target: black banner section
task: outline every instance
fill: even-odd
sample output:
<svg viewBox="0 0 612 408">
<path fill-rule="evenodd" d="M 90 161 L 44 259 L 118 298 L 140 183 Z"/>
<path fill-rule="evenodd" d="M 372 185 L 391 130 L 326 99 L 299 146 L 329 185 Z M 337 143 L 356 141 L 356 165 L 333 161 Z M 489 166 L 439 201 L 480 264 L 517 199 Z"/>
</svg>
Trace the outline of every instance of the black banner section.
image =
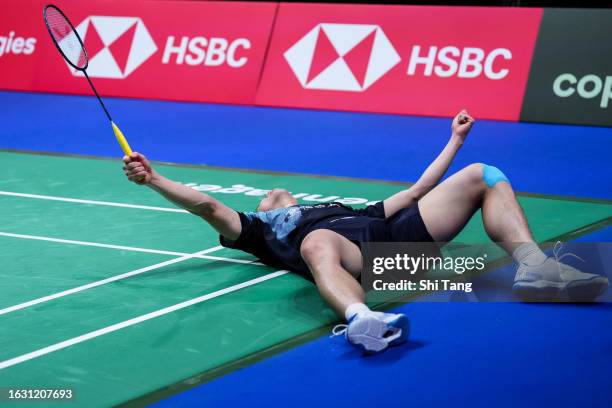
<svg viewBox="0 0 612 408">
<path fill-rule="evenodd" d="M 448 243 L 443 245 L 434 243 L 403 243 L 367 242 L 362 244 L 363 265 L 361 284 L 366 294 L 366 302 L 372 306 L 382 303 L 401 303 L 419 301 L 466 302 L 612 302 L 612 290 L 608 289 L 609 279 L 612 274 L 612 243 L 552 242 L 539 245 L 549 257 L 545 262 L 517 264 L 495 243 L 477 244 Z"/>
<path fill-rule="evenodd" d="M 589 10 L 583 9 L 564 10 L 560 9 L 545 9 L 535 50 L 520 119 L 524 121 L 565 123 L 612 126 L 612 10 L 596 9 Z"/>
</svg>

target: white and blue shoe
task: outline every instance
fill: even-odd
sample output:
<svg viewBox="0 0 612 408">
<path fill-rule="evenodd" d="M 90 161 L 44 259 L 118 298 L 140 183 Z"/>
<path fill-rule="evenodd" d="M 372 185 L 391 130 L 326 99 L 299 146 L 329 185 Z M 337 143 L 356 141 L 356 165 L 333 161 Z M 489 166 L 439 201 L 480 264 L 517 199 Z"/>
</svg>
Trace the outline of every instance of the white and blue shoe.
<svg viewBox="0 0 612 408">
<path fill-rule="evenodd" d="M 549 256 L 541 265 L 531 266 L 520 263 L 514 280 L 513 291 L 520 299 L 527 301 L 558 301 L 589 302 L 593 301 L 607 290 L 609 282 L 607 277 L 596 274 L 583 272 L 560 261 L 566 257 L 573 257 L 585 262 L 583 259 L 572 253 L 560 254 L 563 245 L 560 241 L 555 244 L 553 251 L 554 258 Z"/>
<path fill-rule="evenodd" d="M 404 342 L 409 338 L 410 326 L 408 317 L 403 314 L 396 314 L 377 312 L 369 312 L 364 314 L 357 314 L 350 318 L 347 324 L 338 325 L 334 327 L 332 333 L 336 336 L 344 334 L 348 342 L 355 347 L 360 349 L 367 353 L 371 354 L 380 352 L 384 350 L 388 347 L 400 344 Z"/>
</svg>

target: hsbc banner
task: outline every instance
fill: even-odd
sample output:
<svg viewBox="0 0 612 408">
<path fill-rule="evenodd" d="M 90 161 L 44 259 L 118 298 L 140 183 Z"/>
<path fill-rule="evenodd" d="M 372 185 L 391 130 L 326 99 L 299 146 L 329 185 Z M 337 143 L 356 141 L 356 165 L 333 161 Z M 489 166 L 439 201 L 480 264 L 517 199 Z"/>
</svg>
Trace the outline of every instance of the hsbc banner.
<svg viewBox="0 0 612 408">
<path fill-rule="evenodd" d="M 612 10 L 579 10 L 545 9 L 520 120 L 543 122 L 552 122 L 612 126 L 612 47 L 610 42 L 612 38 Z"/>
<path fill-rule="evenodd" d="M 90 58 L 88 72 L 103 95 L 118 96 L 246 104 L 253 104 L 277 5 L 273 3 L 144 1 L 65 0 L 59 5 L 69 17 L 83 39 Z M 42 10 L 47 1 L 31 0 L 4 0 L 0 20 L 0 89 L 9 89 L 91 94 L 90 90 L 81 73 L 70 68 L 59 55 L 50 38 L 43 21 Z"/>
<path fill-rule="evenodd" d="M 491 119 L 518 120 L 541 16 L 543 9 L 515 8 L 392 6 L 313 4 L 285 4 L 281 2 L 262 79 L 256 100 L 258 104 L 327 109 L 442 116 L 448 116 L 465 107 L 478 117 Z"/>
</svg>

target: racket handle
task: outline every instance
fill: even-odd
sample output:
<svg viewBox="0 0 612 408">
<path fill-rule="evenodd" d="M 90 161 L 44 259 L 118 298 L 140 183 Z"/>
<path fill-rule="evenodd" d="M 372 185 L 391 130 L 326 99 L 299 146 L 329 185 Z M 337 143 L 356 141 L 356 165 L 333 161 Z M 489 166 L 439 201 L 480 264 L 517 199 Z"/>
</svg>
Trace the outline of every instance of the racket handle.
<svg viewBox="0 0 612 408">
<path fill-rule="evenodd" d="M 111 122 L 112 128 L 117 140 L 125 155 L 127 156 L 131 155 L 132 151 L 126 139 L 121 131 L 114 122 Z"/>
</svg>

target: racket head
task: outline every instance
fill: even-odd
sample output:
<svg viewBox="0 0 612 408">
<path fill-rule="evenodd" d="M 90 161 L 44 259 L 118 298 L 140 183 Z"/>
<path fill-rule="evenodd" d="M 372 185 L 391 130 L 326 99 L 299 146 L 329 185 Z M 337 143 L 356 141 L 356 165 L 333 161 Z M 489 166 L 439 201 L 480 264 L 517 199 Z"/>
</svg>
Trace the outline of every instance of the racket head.
<svg viewBox="0 0 612 408">
<path fill-rule="evenodd" d="M 44 5 L 43 13 L 46 27 L 57 49 L 69 65 L 78 70 L 82 71 L 86 70 L 88 63 L 88 56 L 82 40 L 78 33 L 70 21 L 62 11 L 56 6 L 52 4 Z"/>
</svg>

